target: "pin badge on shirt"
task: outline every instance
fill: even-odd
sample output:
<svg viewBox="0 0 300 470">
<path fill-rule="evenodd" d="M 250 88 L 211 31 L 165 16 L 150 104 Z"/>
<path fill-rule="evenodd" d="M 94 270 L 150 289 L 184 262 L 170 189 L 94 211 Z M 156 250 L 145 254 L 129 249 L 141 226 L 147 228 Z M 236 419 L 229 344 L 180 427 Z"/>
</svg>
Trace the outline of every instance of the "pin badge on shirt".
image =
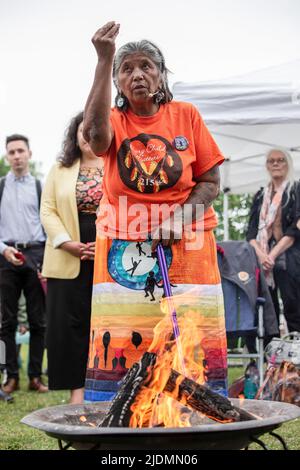
<svg viewBox="0 0 300 470">
<path fill-rule="evenodd" d="M 249 273 L 242 271 L 241 270 L 238 274 L 239 279 L 243 282 L 247 282 L 249 279 L 250 278 Z"/>
<path fill-rule="evenodd" d="M 176 150 L 180 151 L 184 151 L 185 150 L 189 147 L 189 143 L 186 137 L 182 136 L 176 136 L 173 141 L 173 145 L 176 149 Z"/>
</svg>

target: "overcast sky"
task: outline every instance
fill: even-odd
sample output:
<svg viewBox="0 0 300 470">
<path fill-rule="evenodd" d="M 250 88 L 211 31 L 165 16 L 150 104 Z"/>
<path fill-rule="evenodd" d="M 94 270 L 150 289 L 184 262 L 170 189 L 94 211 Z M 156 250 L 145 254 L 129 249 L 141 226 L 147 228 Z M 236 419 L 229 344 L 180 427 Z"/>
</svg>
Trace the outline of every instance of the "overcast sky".
<svg viewBox="0 0 300 470">
<path fill-rule="evenodd" d="M 34 159 L 42 162 L 42 171 L 46 173 L 54 162 L 60 148 L 64 131 L 71 117 L 83 108 L 92 82 L 96 60 L 96 55 L 90 40 L 96 30 L 109 20 L 115 20 L 121 24 L 117 47 L 131 40 L 146 38 L 151 40 L 161 47 L 168 67 L 173 73 L 170 78 L 171 85 L 178 80 L 194 82 L 228 77 L 299 58 L 300 33 L 299 29 L 300 13 L 300 0 L 153 0 L 149 1 L 127 0 L 0 0 L 0 155 L 5 153 L 4 140 L 6 135 L 17 132 L 26 134 L 30 139 Z"/>
</svg>

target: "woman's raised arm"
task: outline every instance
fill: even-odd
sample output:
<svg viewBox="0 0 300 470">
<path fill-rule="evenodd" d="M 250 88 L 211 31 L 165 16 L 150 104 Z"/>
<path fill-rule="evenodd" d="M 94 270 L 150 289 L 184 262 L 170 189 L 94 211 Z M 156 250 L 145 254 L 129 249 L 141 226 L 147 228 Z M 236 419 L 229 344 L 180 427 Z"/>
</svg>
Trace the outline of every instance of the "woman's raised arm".
<svg viewBox="0 0 300 470">
<path fill-rule="evenodd" d="M 92 39 L 92 42 L 96 50 L 98 58 L 95 74 L 94 81 L 85 106 L 84 115 L 83 135 L 85 139 L 90 145 L 93 151 L 96 155 L 103 154 L 108 150 L 114 135 L 110 122 L 111 96 L 111 86 L 113 62 L 115 51 L 115 41 L 118 34 L 120 25 L 113 21 L 106 24 L 96 32 Z"/>
</svg>

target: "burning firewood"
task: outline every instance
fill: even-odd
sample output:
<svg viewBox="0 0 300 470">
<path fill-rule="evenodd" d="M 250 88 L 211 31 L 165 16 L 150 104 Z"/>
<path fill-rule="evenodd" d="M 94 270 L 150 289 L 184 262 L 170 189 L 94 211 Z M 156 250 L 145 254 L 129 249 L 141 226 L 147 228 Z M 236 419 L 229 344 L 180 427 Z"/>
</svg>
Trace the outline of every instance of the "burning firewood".
<svg viewBox="0 0 300 470">
<path fill-rule="evenodd" d="M 186 377 L 171 369 L 168 374 L 165 374 L 166 379 L 160 382 L 160 388 L 157 388 L 157 383 L 153 380 L 157 355 L 153 353 L 146 352 L 143 356 L 139 363 L 135 363 L 128 372 L 123 381 L 120 389 L 105 416 L 99 424 L 100 427 L 129 427 L 133 413 L 132 409 L 139 400 L 139 398 L 146 390 L 153 399 L 160 393 L 164 394 L 171 397 L 183 405 L 202 413 L 214 420 L 220 422 L 231 422 L 255 419 L 251 414 L 237 407 L 233 406 L 228 399 L 212 391 L 208 388 Z M 150 425 L 146 415 L 143 426 Z"/>
<path fill-rule="evenodd" d="M 138 363 L 134 363 L 127 373 L 122 382 L 121 387 L 118 392 L 105 416 L 99 424 L 99 427 L 129 427 L 130 420 L 132 413 L 131 406 L 134 402 L 136 397 L 144 382 L 147 378 L 149 373 L 148 369 L 153 367 L 156 361 L 156 354 L 152 353 L 145 353 Z"/>
<path fill-rule="evenodd" d="M 167 383 L 163 391 L 166 395 L 170 396 L 182 404 L 187 406 L 206 415 L 208 417 L 216 421 L 225 422 L 252 420 L 255 419 L 252 415 L 244 410 L 237 407 L 234 407 L 228 399 L 211 390 L 207 387 L 197 383 L 190 379 L 180 375 L 177 371 L 172 370 Z"/>
</svg>

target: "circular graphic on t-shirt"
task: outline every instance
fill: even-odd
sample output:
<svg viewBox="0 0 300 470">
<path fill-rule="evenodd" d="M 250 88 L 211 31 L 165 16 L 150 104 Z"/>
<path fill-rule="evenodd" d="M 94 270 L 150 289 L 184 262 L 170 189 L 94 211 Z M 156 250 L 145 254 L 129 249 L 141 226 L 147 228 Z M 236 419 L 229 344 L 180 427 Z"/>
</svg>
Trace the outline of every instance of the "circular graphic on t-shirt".
<svg viewBox="0 0 300 470">
<path fill-rule="evenodd" d="M 141 193 L 156 193 L 169 188 L 175 185 L 179 179 L 182 173 L 182 162 L 180 157 L 169 142 L 164 138 L 158 135 L 148 134 L 140 134 L 131 139 L 125 139 L 122 143 L 117 153 L 118 168 L 120 176 L 124 184 L 131 189 Z"/>
<path fill-rule="evenodd" d="M 146 286 L 155 283 L 157 287 L 162 287 L 161 283 L 162 278 L 158 262 L 156 255 L 151 252 L 151 241 L 137 242 L 133 242 L 121 240 L 113 240 L 111 247 L 108 254 L 108 270 L 112 278 L 119 284 L 125 287 L 136 290 L 144 290 Z M 168 247 L 164 249 L 168 269 L 172 261 L 172 250 Z"/>
</svg>

